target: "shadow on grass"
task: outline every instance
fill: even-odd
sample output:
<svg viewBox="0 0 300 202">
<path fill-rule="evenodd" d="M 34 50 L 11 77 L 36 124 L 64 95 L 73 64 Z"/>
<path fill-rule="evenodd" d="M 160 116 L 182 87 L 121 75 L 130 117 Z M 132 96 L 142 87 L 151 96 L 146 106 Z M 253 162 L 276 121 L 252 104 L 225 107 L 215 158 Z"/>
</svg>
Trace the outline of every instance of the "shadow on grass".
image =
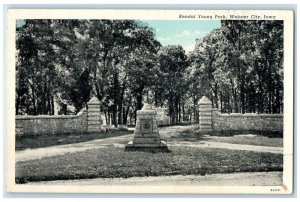
<svg viewBox="0 0 300 202">
<path fill-rule="evenodd" d="M 199 131 L 195 129 L 196 130 L 189 130 L 177 132 L 177 133 L 168 137 L 168 141 L 187 141 L 196 142 L 203 139 L 203 135 L 201 135 Z"/>
<path fill-rule="evenodd" d="M 244 135 L 251 134 L 267 137 L 270 138 L 282 138 L 283 136 L 283 132 L 276 131 L 272 131 L 256 130 L 228 130 L 226 131 L 218 131 L 211 133 L 211 135 L 220 136 L 228 136 L 241 135 L 246 134 Z"/>
<path fill-rule="evenodd" d="M 21 137 L 16 137 L 16 145 L 15 149 L 18 150 L 16 151 L 21 150 L 39 148 L 60 145 L 78 143 L 98 139 L 102 139 L 106 138 L 119 136 L 131 134 L 134 132 L 129 130 L 123 129 L 119 129 L 117 130 L 111 130 L 94 133 L 75 133 L 69 134 L 71 133 L 65 134 L 54 134 L 44 135 L 46 134 L 34 135 L 30 134 L 19 136 Z"/>
</svg>

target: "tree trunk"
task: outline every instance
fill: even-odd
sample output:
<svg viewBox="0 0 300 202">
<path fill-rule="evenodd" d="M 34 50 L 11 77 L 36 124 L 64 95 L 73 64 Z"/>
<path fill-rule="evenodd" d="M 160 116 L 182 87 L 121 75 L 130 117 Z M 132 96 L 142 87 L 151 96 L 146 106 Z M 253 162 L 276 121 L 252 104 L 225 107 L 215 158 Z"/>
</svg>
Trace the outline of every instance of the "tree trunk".
<svg viewBox="0 0 300 202">
<path fill-rule="evenodd" d="M 32 91 L 32 97 L 33 111 L 33 115 L 37 115 L 36 99 L 35 94 L 35 89 L 33 85 L 34 85 L 34 83 L 31 87 Z"/>
<path fill-rule="evenodd" d="M 234 85 L 232 79 L 230 79 L 231 85 L 232 96 L 233 100 L 234 112 L 237 113 L 238 111 L 237 97 L 236 88 L 235 90 Z"/>
<path fill-rule="evenodd" d="M 174 108 L 175 109 L 174 112 L 175 124 L 178 124 L 178 99 L 177 95 L 175 95 L 175 99 Z"/>
<path fill-rule="evenodd" d="M 137 110 L 141 110 L 143 105 L 143 92 L 144 88 L 142 85 L 138 90 L 136 97 L 136 103 L 137 101 L 136 106 L 136 108 L 134 116 L 135 116 L 135 122 L 136 124 L 137 116 Z"/>
<path fill-rule="evenodd" d="M 223 112 L 223 97 L 221 91 L 220 92 L 220 111 Z"/>
<path fill-rule="evenodd" d="M 194 111 L 194 118 L 193 122 L 199 123 L 199 117 L 200 119 L 199 115 L 199 111 L 198 100 L 195 94 L 193 97 Z"/>
<path fill-rule="evenodd" d="M 175 120 L 174 115 L 173 100 L 173 95 L 170 91 L 169 100 L 169 113 L 171 121 L 171 124 L 174 124 Z"/>
<path fill-rule="evenodd" d="M 132 98 L 130 95 L 129 101 L 127 107 L 125 111 L 125 113 L 123 113 L 123 122 L 126 126 L 127 122 L 127 118 L 129 113 L 130 105 Z"/>
<path fill-rule="evenodd" d="M 123 125 L 124 124 L 123 119 L 124 121 L 123 116 L 124 116 L 123 109 L 123 104 L 125 89 L 125 82 L 122 87 L 121 94 L 119 98 L 118 107 L 118 123 L 119 125 Z"/>
<path fill-rule="evenodd" d="M 185 113 L 185 105 L 183 100 L 182 105 L 182 120 L 185 121 L 186 120 L 185 117 L 186 116 Z"/>
<path fill-rule="evenodd" d="M 275 89 L 275 95 L 276 93 L 274 104 L 275 102 L 274 106 L 273 113 L 280 113 L 280 98 L 279 89 L 277 89 L 280 87 L 278 87 L 276 88 Z"/>
<path fill-rule="evenodd" d="M 158 98 L 156 90 L 154 93 L 154 104 L 156 108 L 158 105 Z"/>
<path fill-rule="evenodd" d="M 218 101 L 218 86 L 216 82 L 215 84 L 214 93 L 215 97 L 214 98 L 215 104 L 215 108 L 219 108 Z"/>
<path fill-rule="evenodd" d="M 54 105 L 54 96 L 51 96 L 51 115 L 54 115 L 55 114 Z"/>
<path fill-rule="evenodd" d="M 16 115 L 19 115 L 20 101 L 20 97 L 17 91 L 16 107 Z"/>
<path fill-rule="evenodd" d="M 113 110 L 112 115 L 113 115 L 112 124 L 116 127 L 118 126 L 117 115 L 118 110 L 119 94 L 119 93 L 118 76 L 116 72 L 114 74 L 114 81 L 113 98 L 114 96 L 113 100 L 114 100 L 113 106 Z"/>
<path fill-rule="evenodd" d="M 245 112 L 245 93 L 244 84 L 245 86 L 244 81 L 244 74 L 241 79 L 240 88 L 240 97 L 241 109 L 241 113 L 244 114 Z"/>
<path fill-rule="evenodd" d="M 108 117 L 107 112 L 104 112 L 105 119 L 106 123 L 106 125 L 109 125 L 108 121 Z"/>
<path fill-rule="evenodd" d="M 178 113 L 178 123 L 181 123 L 182 121 L 181 110 L 181 106 L 180 95 L 178 98 L 178 111 L 177 109 Z"/>
</svg>

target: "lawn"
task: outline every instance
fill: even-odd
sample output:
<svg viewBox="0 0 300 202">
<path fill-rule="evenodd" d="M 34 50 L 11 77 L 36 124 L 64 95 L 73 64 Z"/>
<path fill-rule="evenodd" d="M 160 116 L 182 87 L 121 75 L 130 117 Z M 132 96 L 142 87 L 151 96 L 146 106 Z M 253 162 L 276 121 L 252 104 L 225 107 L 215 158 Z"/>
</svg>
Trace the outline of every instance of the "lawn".
<svg viewBox="0 0 300 202">
<path fill-rule="evenodd" d="M 192 128 L 195 126 L 191 126 L 191 127 L 186 129 L 186 130 L 179 131 L 175 133 L 166 133 L 160 136 L 163 137 L 161 138 L 168 140 L 166 141 L 171 142 L 175 141 L 177 142 L 186 141 L 194 143 L 200 141 L 221 142 L 235 144 L 242 144 L 249 145 L 264 146 L 279 147 L 283 147 L 283 138 L 276 137 L 266 136 L 262 134 L 255 135 L 249 134 L 245 134 L 227 135 L 225 136 L 220 134 L 208 135 L 204 135 L 199 133 L 199 128 Z"/>
<path fill-rule="evenodd" d="M 271 171 L 282 171 L 283 167 L 283 156 L 280 154 L 264 153 L 260 153 L 248 151 L 241 151 L 221 149 L 207 148 L 171 147 L 172 153 L 155 153 L 157 154 L 142 152 L 124 152 L 123 148 L 112 147 L 95 149 L 82 152 L 71 153 L 34 160 L 22 161 L 16 163 L 16 183 L 25 183 L 31 181 L 38 181 L 61 180 L 95 178 L 99 177 L 104 178 L 114 178 L 119 177 L 126 178 L 136 176 L 176 175 L 179 174 L 186 175 L 190 174 L 203 175 L 217 173 L 248 172 Z"/>
<path fill-rule="evenodd" d="M 203 137 L 203 140 L 208 141 L 215 142 L 219 142 L 235 144 L 255 145 L 260 146 L 282 147 L 283 147 L 283 139 L 281 138 L 271 138 L 263 136 L 256 135 L 252 135 L 248 134 L 250 135 L 237 135 L 226 137 L 215 136 L 211 136 Z"/>
<path fill-rule="evenodd" d="M 29 135 L 31 134 L 21 136 L 16 138 L 16 144 L 15 149 L 17 150 L 32 149 L 36 148 L 47 147 L 56 145 L 60 145 L 76 143 L 88 141 L 98 139 L 100 139 L 125 135 L 134 133 L 132 131 L 124 129 L 111 129 L 109 130 L 96 133 L 72 134 L 62 134 L 40 135 Z"/>
</svg>

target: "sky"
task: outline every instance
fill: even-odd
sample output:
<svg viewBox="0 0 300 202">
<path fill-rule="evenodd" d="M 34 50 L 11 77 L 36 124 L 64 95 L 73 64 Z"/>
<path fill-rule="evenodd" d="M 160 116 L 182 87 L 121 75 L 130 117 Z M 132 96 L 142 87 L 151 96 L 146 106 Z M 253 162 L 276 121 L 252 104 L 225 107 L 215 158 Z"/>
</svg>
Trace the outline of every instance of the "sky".
<svg viewBox="0 0 300 202">
<path fill-rule="evenodd" d="M 196 39 L 200 39 L 209 33 L 214 29 L 219 28 L 221 25 L 219 20 L 140 20 L 144 23 L 156 30 L 156 38 L 163 46 L 170 45 L 182 45 L 186 52 L 192 51 L 194 48 Z M 25 22 L 21 20 L 17 20 L 17 26 L 21 26 Z"/>
<path fill-rule="evenodd" d="M 202 38 L 213 30 L 220 27 L 221 25 L 219 20 L 141 20 L 145 23 L 156 30 L 156 38 L 163 46 L 170 45 L 178 45 L 176 44 L 182 45 L 186 52 L 192 51 L 194 48 L 196 39 Z"/>
</svg>

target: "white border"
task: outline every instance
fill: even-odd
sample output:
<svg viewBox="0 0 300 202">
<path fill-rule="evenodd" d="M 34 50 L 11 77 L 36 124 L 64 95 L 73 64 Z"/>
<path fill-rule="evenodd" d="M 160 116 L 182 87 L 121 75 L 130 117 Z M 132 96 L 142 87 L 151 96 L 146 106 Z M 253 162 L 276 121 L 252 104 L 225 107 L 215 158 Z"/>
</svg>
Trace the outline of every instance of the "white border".
<svg viewBox="0 0 300 202">
<path fill-rule="evenodd" d="M 278 20 L 284 20 L 284 107 L 284 176 L 284 183 L 288 188 L 287 192 L 281 187 L 276 186 L 254 187 L 239 187 L 233 186 L 211 187 L 202 187 L 166 186 L 145 187 L 119 186 L 110 187 L 104 186 L 87 186 L 83 187 L 69 186 L 36 186 L 32 185 L 28 186 L 14 184 L 14 161 L 15 157 L 14 150 L 14 133 L 9 133 L 7 137 L 7 162 L 8 168 L 7 172 L 8 186 L 8 191 L 19 192 L 33 192 L 31 191 L 46 192 L 79 193 L 98 193 L 100 188 L 102 193 L 219 193 L 223 193 L 227 194 L 232 193 L 250 193 L 263 194 L 267 193 L 274 194 L 287 194 L 292 192 L 292 177 L 293 167 L 292 163 L 293 153 L 293 141 L 292 137 L 293 121 L 293 78 L 293 56 L 292 52 L 293 44 L 293 13 L 286 11 L 247 11 L 237 11 L 241 14 L 270 15 L 276 15 Z M 15 25 L 16 19 L 40 19 L 44 18 L 57 19 L 97 19 L 101 18 L 108 19 L 178 19 L 178 12 L 190 14 L 195 13 L 199 13 L 199 11 L 191 10 L 180 11 L 172 10 L 112 10 L 114 9 L 98 11 L 100 10 L 49 10 L 45 9 L 41 10 L 25 10 L 20 9 L 16 10 L 9 10 L 8 14 L 7 47 L 7 79 L 9 83 L 7 87 L 7 104 L 6 108 L 7 112 L 7 131 L 15 131 L 14 110 L 14 97 L 15 87 L 15 39 Z M 207 13 L 212 14 L 236 13 L 236 11 L 206 10 L 200 12 L 203 14 Z M 281 192 L 270 192 L 270 188 L 280 188 Z"/>
</svg>

